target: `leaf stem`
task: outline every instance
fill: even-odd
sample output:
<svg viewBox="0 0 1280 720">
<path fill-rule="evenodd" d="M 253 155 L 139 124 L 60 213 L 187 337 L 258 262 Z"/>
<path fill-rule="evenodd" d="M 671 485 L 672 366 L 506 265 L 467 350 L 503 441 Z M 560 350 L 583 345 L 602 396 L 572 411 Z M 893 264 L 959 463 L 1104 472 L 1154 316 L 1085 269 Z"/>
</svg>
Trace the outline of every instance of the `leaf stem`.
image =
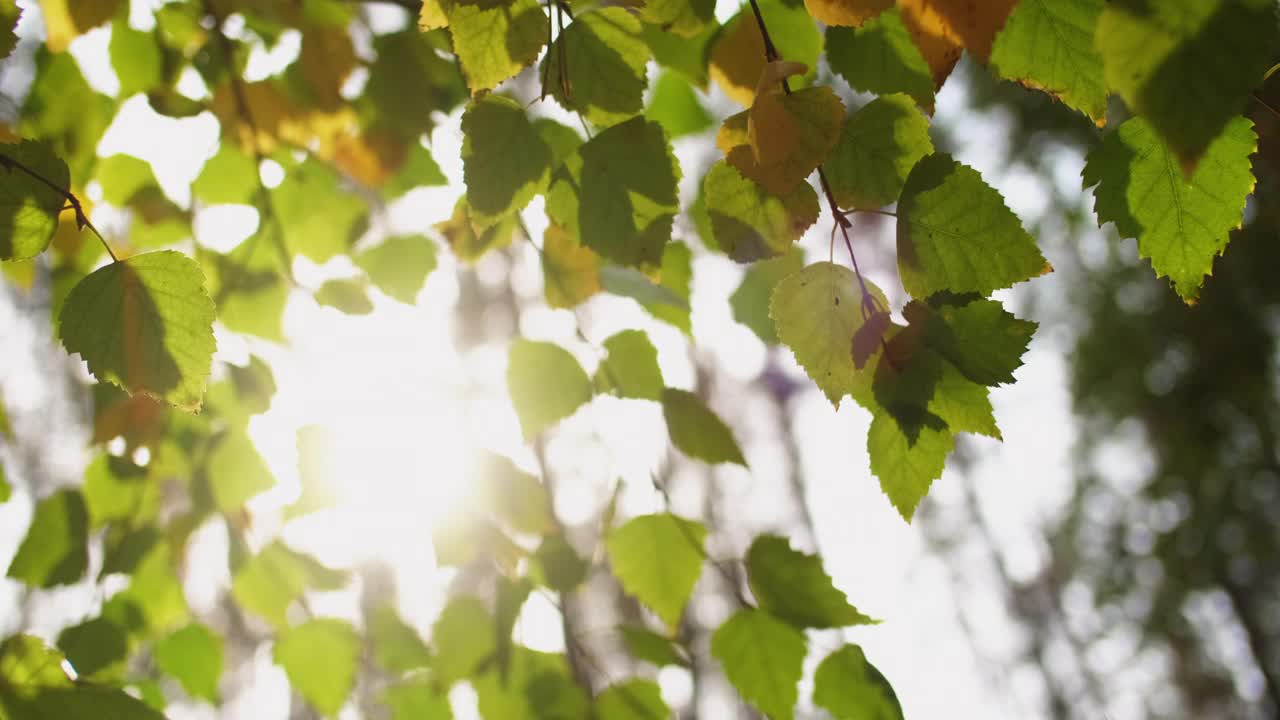
<svg viewBox="0 0 1280 720">
<path fill-rule="evenodd" d="M 59 186 L 30 167 L 16 159 L 0 152 L 0 165 L 11 172 L 16 169 L 37 180 L 64 198 L 68 205 L 59 210 L 73 209 L 75 213 L 77 226 L 81 229 L 88 228 L 98 238 L 113 262 L 120 262 L 110 246 L 102 235 L 92 223 L 85 212 L 79 199 L 69 190 Z"/>
</svg>

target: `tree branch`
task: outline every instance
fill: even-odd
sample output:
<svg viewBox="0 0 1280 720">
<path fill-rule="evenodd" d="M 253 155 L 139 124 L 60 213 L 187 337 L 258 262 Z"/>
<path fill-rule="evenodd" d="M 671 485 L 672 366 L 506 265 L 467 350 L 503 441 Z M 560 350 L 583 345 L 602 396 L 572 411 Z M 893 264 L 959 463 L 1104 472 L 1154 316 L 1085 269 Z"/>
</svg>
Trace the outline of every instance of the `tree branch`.
<svg viewBox="0 0 1280 720">
<path fill-rule="evenodd" d="M 99 240 L 111 258 L 112 262 L 118 262 L 118 258 L 102 235 L 92 223 L 83 209 L 80 201 L 69 189 L 62 188 L 30 167 L 10 156 L 0 153 L 0 165 L 11 172 L 16 169 L 21 171 L 40 182 L 63 197 L 69 205 L 60 210 L 73 209 L 75 213 L 77 226 L 81 229 L 88 227 Z"/>
</svg>

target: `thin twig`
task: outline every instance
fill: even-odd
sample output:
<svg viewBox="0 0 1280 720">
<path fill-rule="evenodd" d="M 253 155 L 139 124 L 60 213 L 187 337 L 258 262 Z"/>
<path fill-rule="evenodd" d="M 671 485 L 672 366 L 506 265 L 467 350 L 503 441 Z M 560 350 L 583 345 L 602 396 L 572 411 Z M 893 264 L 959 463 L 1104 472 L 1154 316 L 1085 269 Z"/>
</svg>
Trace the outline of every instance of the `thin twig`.
<svg viewBox="0 0 1280 720">
<path fill-rule="evenodd" d="M 89 228 L 105 248 L 113 263 L 119 261 L 110 246 L 102 235 L 92 223 L 83 209 L 80 201 L 70 190 L 62 188 L 38 172 L 11 156 L 0 153 L 0 165 L 10 171 L 17 169 L 40 182 L 63 197 L 68 204 L 59 210 L 74 209 L 77 225 L 80 229 Z"/>
</svg>

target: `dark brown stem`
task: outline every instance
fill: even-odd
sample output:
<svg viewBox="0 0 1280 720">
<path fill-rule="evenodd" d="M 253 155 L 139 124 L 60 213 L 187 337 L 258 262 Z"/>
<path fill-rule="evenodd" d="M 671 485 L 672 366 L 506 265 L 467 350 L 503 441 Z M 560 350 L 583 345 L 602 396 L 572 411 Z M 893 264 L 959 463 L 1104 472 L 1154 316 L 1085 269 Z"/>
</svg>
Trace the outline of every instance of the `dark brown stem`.
<svg viewBox="0 0 1280 720">
<path fill-rule="evenodd" d="M 0 165 L 10 171 L 17 169 L 40 182 L 63 197 L 68 204 L 60 210 L 73 209 L 75 213 L 77 226 L 81 229 L 88 228 L 98 238 L 113 262 L 118 262 L 118 259 L 102 235 L 91 222 L 77 197 L 67 189 L 62 188 L 30 167 L 10 156 L 0 153 Z"/>
</svg>

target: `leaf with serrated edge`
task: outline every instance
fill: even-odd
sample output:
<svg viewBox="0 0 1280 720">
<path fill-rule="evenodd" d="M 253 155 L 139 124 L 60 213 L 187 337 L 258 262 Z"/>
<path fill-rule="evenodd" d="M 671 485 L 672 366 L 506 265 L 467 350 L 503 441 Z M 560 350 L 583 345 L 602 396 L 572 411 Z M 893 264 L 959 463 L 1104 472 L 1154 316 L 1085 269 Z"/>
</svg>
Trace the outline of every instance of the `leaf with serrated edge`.
<svg viewBox="0 0 1280 720">
<path fill-rule="evenodd" d="M 710 646 L 712 655 L 720 661 L 729 680 L 742 696 L 774 720 L 789 720 L 794 717 L 794 709 L 798 696 L 798 684 L 803 674 L 803 662 L 807 647 L 805 637 L 801 631 L 774 618 L 765 611 L 747 608 L 739 611 L 725 622 L 713 633 Z"/>
<path fill-rule="evenodd" d="M 604 392 L 612 392 L 621 397 L 658 401 L 662 400 L 663 380 L 656 350 L 645 333 L 639 330 L 626 330 L 613 335 L 604 341 L 603 346 L 607 353 L 596 372 L 595 385 Z"/>
<path fill-rule="evenodd" d="M 1035 242 L 995 189 L 986 184 L 978 172 L 942 153 L 935 153 L 919 161 L 908 177 L 899 201 L 897 235 L 899 273 L 904 287 L 913 297 L 922 298 L 944 291 L 959 293 L 975 292 L 984 295 L 1051 271 Z"/>
<path fill-rule="evenodd" d="M 757 537 L 749 548 L 746 558 L 749 582 L 753 593 L 761 608 L 799 628 L 833 628 L 876 622 L 851 605 L 844 594 L 835 587 L 823 567 L 821 558 L 792 549 L 787 538 L 765 534 Z"/>
<path fill-rule="evenodd" d="M 577 243 L 563 227 L 553 222 L 548 225 L 544 233 L 542 251 L 540 256 L 544 282 L 544 292 L 548 306 L 555 308 L 573 308 L 601 290 L 600 257 L 593 251 Z"/>
<path fill-rule="evenodd" d="M 831 69 L 842 76 L 855 89 L 882 95 L 898 92 L 909 94 L 928 114 L 934 110 L 934 86 L 931 71 L 902 21 L 901 15 L 896 7 L 885 11 L 859 28 L 829 27 L 826 32 L 827 58 Z"/>
<path fill-rule="evenodd" d="M 859 26 L 894 6 L 894 0 L 805 0 L 805 7 L 812 16 L 827 26 Z"/>
<path fill-rule="evenodd" d="M 16 165 L 21 164 L 60 189 L 69 188 L 70 176 L 66 163 L 56 156 L 48 143 L 27 140 L 17 144 L 0 144 L 0 154 L 6 162 L 0 163 L 0 260 L 16 260 L 36 257 L 48 247 L 58 226 L 58 216 L 66 201 L 64 196 Z"/>
<path fill-rule="evenodd" d="M 1165 0 L 1141 3 L 1108 1 L 1097 25 L 1094 41 L 1102 57 L 1106 82 L 1157 132 L 1180 162 L 1184 174 L 1190 176 L 1204 153 L 1238 113 L 1243 110 L 1251 90 L 1258 85 L 1270 63 L 1277 38 L 1275 4 L 1270 0 Z"/>
<path fill-rule="evenodd" d="M 190 412 L 199 411 L 215 347 L 213 335 L 214 306 L 205 289 L 203 275 L 195 261 L 173 250 L 139 255 L 104 266 L 80 281 L 69 294 L 60 313 L 59 334 L 68 352 L 81 354 L 97 379 L 115 384 L 132 393 L 142 393 Z"/>
<path fill-rule="evenodd" d="M 1114 222 L 1122 236 L 1137 238 L 1140 257 L 1149 258 L 1158 277 L 1169 277 L 1181 298 L 1194 303 L 1206 276 L 1211 275 L 1214 259 L 1225 250 L 1231 230 L 1241 226 L 1246 200 L 1256 184 L 1249 157 L 1257 150 L 1257 137 L 1249 120 L 1238 116 L 1207 149 L 1195 172 L 1188 178 L 1177 168 L 1173 154 L 1143 118 L 1134 118 L 1121 125 L 1088 155 L 1083 174 L 1085 187 L 1095 184 L 1096 212 L 1100 222 Z"/>
<path fill-rule="evenodd" d="M 770 301 L 774 290 L 779 282 L 803 268 L 803 251 L 794 246 L 787 254 L 780 257 L 754 263 L 744 273 L 741 283 L 729 299 L 734 320 L 748 327 L 766 344 L 776 344 L 778 340 L 774 322 L 769 313 Z"/>
<path fill-rule="evenodd" d="M 729 162 L 743 174 L 777 195 L 786 196 L 794 192 L 815 169 L 825 161 L 838 140 L 844 120 L 844 105 L 829 87 L 801 89 L 772 101 L 782 104 L 779 112 L 769 114 L 776 119 L 786 118 L 787 122 L 774 123 L 756 131 L 770 149 L 766 152 L 758 152 L 751 142 L 751 110 L 727 118 L 717 137 L 717 144 L 725 154 Z"/>
<path fill-rule="evenodd" d="M 702 181 L 714 239 L 717 245 L 737 262 L 752 262 L 785 254 L 817 219 L 819 212 L 818 196 L 810 185 L 801 182 L 792 193 L 784 197 L 777 196 L 755 182 L 744 177 L 732 166 L 724 162 L 717 162 Z"/>
<path fill-rule="evenodd" d="M 859 371 L 855 366 L 851 351 L 852 339 L 864 322 L 861 310 L 862 297 L 861 286 L 853 270 L 827 262 L 818 262 L 783 280 L 775 287 L 770 306 L 770 312 L 781 341 L 792 349 L 797 361 L 835 407 L 842 397 L 870 389 L 872 373 Z M 883 308 L 888 302 L 878 288 L 868 282 L 867 287 Z"/>
<path fill-rule="evenodd" d="M 708 64 L 709 75 L 725 92 L 730 98 L 744 106 L 750 105 L 766 62 L 763 42 L 757 22 L 751 9 L 746 7 L 726 23 L 712 42 Z M 802 63 L 811 68 L 815 67 L 822 53 L 823 38 L 811 16 L 801 7 L 776 0 L 760 0 L 758 5 L 771 38 L 780 57 L 788 61 Z"/>
<path fill-rule="evenodd" d="M 825 166 L 826 175 L 833 195 L 842 209 L 876 209 L 897 201 L 910 171 L 921 158 L 933 152 L 933 146 L 929 136 L 929 123 L 907 95 L 893 94 L 879 97 L 861 108 L 849 118 Z"/>
<path fill-rule="evenodd" d="M 941 476 L 946 457 L 954 447 L 954 435 L 948 430 L 924 426 L 913 444 L 895 421 L 889 414 L 880 413 L 873 418 L 867 439 L 871 470 L 877 477 L 885 494 L 904 519 L 910 522 L 915 510 L 934 480 Z"/>
<path fill-rule="evenodd" d="M 484 0 L 452 0 L 446 7 L 447 20 L 455 51 L 471 92 L 475 94 L 495 87 L 536 60 L 549 35 L 549 18 L 535 0 L 515 0 L 495 3 Z"/>
<path fill-rule="evenodd" d="M 936 88 L 940 87 L 960 58 L 962 50 L 966 49 L 983 62 L 988 60 L 995 35 L 1004 25 L 1017 0 L 985 0 L 979 3 L 972 0 L 898 0 L 898 6 L 904 23 L 932 71 Z"/>
<path fill-rule="evenodd" d="M 462 117 L 463 146 L 461 151 L 470 217 L 478 232 L 506 216 L 522 209 L 532 198 L 546 187 L 550 170 L 551 154 L 520 104 L 511 98 L 499 95 L 487 95 L 472 102 Z"/>
<path fill-rule="evenodd" d="M 613 572 L 625 590 L 650 608 L 671 628 L 678 624 L 684 608 L 701 573 L 704 556 L 703 544 L 707 531 L 701 523 L 665 513 L 637 516 L 609 533 L 605 546 Z"/>
<path fill-rule="evenodd" d="M 582 112 L 588 121 L 601 126 L 613 125 L 642 111 L 644 90 L 647 86 L 646 65 L 651 53 L 641 36 L 641 24 L 627 9 L 620 7 L 605 7 L 577 14 L 545 55 L 542 70 L 547 83 L 544 89 L 566 109 Z"/>
<path fill-rule="evenodd" d="M 1048 92 L 1083 113 L 1096 123 L 1101 123 L 1105 117 L 1107 92 L 1103 77 L 1103 62 L 1094 45 L 1095 28 L 1105 0 L 1020 0 L 995 40 L 990 63 L 992 70 L 1000 77 Z"/>
</svg>

